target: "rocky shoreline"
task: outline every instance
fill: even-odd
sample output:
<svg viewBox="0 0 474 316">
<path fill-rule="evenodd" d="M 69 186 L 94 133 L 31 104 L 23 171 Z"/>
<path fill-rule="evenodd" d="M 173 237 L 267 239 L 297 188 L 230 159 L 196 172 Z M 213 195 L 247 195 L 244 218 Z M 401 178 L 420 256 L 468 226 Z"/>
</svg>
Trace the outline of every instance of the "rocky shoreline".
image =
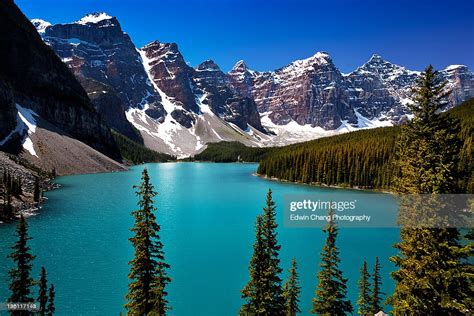
<svg viewBox="0 0 474 316">
<path fill-rule="evenodd" d="M 270 177 L 262 174 L 254 173 L 252 175 L 266 180 L 293 184 L 306 185 L 316 187 L 327 188 L 340 189 L 344 189 L 360 191 L 365 191 L 382 193 L 389 194 L 394 194 L 393 192 L 385 190 L 369 188 L 354 186 L 329 185 L 322 183 L 318 183 L 314 182 L 310 183 L 306 183 L 298 181 L 291 181 L 274 177 Z"/>
<path fill-rule="evenodd" d="M 42 193 L 48 191 L 59 188 L 60 186 L 52 182 L 54 175 L 54 171 L 47 172 L 36 167 L 30 164 L 25 160 L 20 157 L 3 152 L 0 151 L 0 170 L 2 175 L 7 172 L 21 182 L 21 194 L 18 196 L 13 196 L 11 201 L 14 211 L 15 216 L 22 214 L 29 216 L 34 214 L 41 208 L 41 204 L 46 200 Z M 34 201 L 35 182 L 38 181 L 38 185 L 41 192 L 39 202 Z M 5 202 L 5 194 L 0 194 L 0 210 Z M 0 213 L 0 222 L 9 220 L 3 219 Z"/>
</svg>

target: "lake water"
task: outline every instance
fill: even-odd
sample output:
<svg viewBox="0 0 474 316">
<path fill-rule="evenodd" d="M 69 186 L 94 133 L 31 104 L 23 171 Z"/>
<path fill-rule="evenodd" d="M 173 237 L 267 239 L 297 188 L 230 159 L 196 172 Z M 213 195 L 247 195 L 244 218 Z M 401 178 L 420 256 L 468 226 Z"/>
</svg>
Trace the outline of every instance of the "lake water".
<svg viewBox="0 0 474 316">
<path fill-rule="evenodd" d="M 128 261 L 132 258 L 133 250 L 128 240 L 133 220 L 130 213 L 136 206 L 136 199 L 132 186 L 139 183 L 141 171 L 147 166 L 152 182 L 159 193 L 156 199 L 157 217 L 162 229 L 161 234 L 167 261 L 171 266 L 169 273 L 173 280 L 168 289 L 172 310 L 169 315 L 196 315 L 217 316 L 236 315 L 242 303 L 240 291 L 248 280 L 248 265 L 252 250 L 255 216 L 261 212 L 268 187 L 274 191 L 279 223 L 278 236 L 281 247 L 281 260 L 285 275 L 293 256 L 298 260 L 302 290 L 301 301 L 302 315 L 309 315 L 313 294 L 317 284 L 316 274 L 319 269 L 319 254 L 326 238 L 320 228 L 291 228 L 283 226 L 283 204 L 287 194 L 315 194 L 325 198 L 342 194 L 359 199 L 371 199 L 370 211 L 382 213 L 387 208 L 396 208 L 393 199 L 387 194 L 350 190 L 323 188 L 269 181 L 252 175 L 257 168 L 255 164 L 171 163 L 135 166 L 128 172 L 60 177 L 56 180 L 64 187 L 46 194 L 48 199 L 39 215 L 29 218 L 32 251 L 37 255 L 34 265 L 35 277 L 42 265 L 46 267 L 50 281 L 54 282 L 57 294 L 56 305 L 58 315 L 117 315 L 122 311 L 128 283 Z M 365 259 L 372 266 L 375 256 L 379 256 L 383 267 L 383 291 L 392 293 L 393 283 L 388 273 L 395 268 L 387 259 L 397 252 L 391 247 L 398 239 L 398 230 L 394 228 L 345 228 L 340 230 L 338 241 L 342 260 L 341 266 L 348 281 L 348 294 L 355 307 L 359 269 Z M 11 263 L 6 257 L 15 239 L 14 224 L 0 225 L 0 281 L 0 303 L 8 298 L 7 271 Z"/>
</svg>

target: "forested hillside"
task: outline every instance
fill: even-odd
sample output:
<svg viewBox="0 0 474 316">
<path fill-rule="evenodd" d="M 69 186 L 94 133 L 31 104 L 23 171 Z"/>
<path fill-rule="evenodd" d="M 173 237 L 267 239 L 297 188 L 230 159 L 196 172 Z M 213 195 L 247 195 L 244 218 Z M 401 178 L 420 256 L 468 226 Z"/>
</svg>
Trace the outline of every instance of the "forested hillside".
<svg viewBox="0 0 474 316">
<path fill-rule="evenodd" d="M 354 187 L 365 188 L 386 189 L 390 187 L 393 176 L 397 174 L 398 170 L 394 166 L 392 162 L 395 147 L 395 143 L 400 127 L 389 127 L 359 131 L 279 148 L 272 151 L 260 162 L 258 173 L 267 176 L 297 182 Z M 473 192 L 474 187 L 472 149 L 474 106 L 474 98 L 444 114 L 460 120 L 460 136 L 463 141 L 459 164 L 460 186 L 462 190 Z"/>
<path fill-rule="evenodd" d="M 164 162 L 174 160 L 176 160 L 176 157 L 163 153 L 159 153 L 148 148 L 131 140 L 125 136 L 113 130 L 112 129 L 112 133 L 121 155 L 123 159 L 133 164 L 138 164 L 148 162 Z"/>
<path fill-rule="evenodd" d="M 264 158 L 267 154 L 273 150 L 273 148 L 248 147 L 243 144 L 239 142 L 221 142 L 217 143 L 212 143 L 208 144 L 206 149 L 202 152 L 194 156 L 194 160 L 201 161 L 226 162 L 234 162 L 238 161 L 247 162 L 257 162 Z"/>
<path fill-rule="evenodd" d="M 385 188 L 389 186 L 391 176 L 395 171 L 391 163 L 394 150 L 394 144 L 400 128 L 387 127 L 354 132 L 332 137 L 324 138 L 308 142 L 280 148 L 261 161 L 258 171 L 259 174 L 295 182 L 370 188 Z"/>
<path fill-rule="evenodd" d="M 473 148 L 474 128 L 474 98 L 473 98 L 452 109 L 443 115 L 448 115 L 459 120 L 461 130 L 460 137 L 463 141 L 463 145 L 461 149 L 460 155 L 459 168 L 460 186 L 470 193 L 474 192 L 474 157 L 473 153 L 474 147 Z"/>
</svg>

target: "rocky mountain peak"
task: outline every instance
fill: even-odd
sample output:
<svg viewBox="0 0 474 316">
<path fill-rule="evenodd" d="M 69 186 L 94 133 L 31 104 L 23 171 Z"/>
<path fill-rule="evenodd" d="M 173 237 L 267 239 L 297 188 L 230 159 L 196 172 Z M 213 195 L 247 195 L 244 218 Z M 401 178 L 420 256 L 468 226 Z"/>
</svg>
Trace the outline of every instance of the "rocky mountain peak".
<svg viewBox="0 0 474 316">
<path fill-rule="evenodd" d="M 288 77 L 286 76 L 294 77 L 298 77 L 306 73 L 311 73 L 313 74 L 322 72 L 335 72 L 339 73 L 332 60 L 330 56 L 327 52 L 318 52 L 310 57 L 305 59 L 297 60 L 284 67 L 280 68 L 273 72 L 270 72 L 275 78 L 278 81 L 282 79 L 281 77 Z"/>
<path fill-rule="evenodd" d="M 160 49 L 166 48 L 166 49 L 171 51 L 178 52 L 179 54 L 179 49 L 177 44 L 172 42 L 173 43 L 169 43 L 161 42 L 159 40 L 155 40 L 151 42 L 142 47 L 141 50 Z"/>
<path fill-rule="evenodd" d="M 450 65 L 440 72 L 448 82 L 447 88 L 451 91 L 450 95 L 448 97 L 451 104 L 458 104 L 468 99 L 474 95 L 474 76 L 467 66 L 463 65 Z"/>
<path fill-rule="evenodd" d="M 253 84 L 253 80 L 256 74 L 253 70 L 250 70 L 244 61 L 240 59 L 228 73 L 228 77 L 231 84 L 240 94 L 246 97 L 251 97 L 251 92 Z"/>
<path fill-rule="evenodd" d="M 117 22 L 117 19 L 111 16 L 104 12 L 95 12 L 86 15 L 79 20 L 73 23 L 85 25 L 94 24 L 101 24 L 102 26 L 116 24 L 113 22 Z"/>
<path fill-rule="evenodd" d="M 141 48 L 142 51 L 146 52 L 147 57 L 151 59 L 150 61 L 152 64 L 155 62 L 178 63 L 177 67 L 186 67 L 186 63 L 178 48 L 178 45 L 175 43 L 164 43 L 156 40 Z"/>
<path fill-rule="evenodd" d="M 469 72 L 469 68 L 465 65 L 450 65 L 444 69 L 444 71 L 449 72 Z"/>
<path fill-rule="evenodd" d="M 145 50 L 147 49 L 159 47 L 161 46 L 161 42 L 159 40 L 155 40 L 145 45 L 141 48 L 141 50 Z"/>
<path fill-rule="evenodd" d="M 107 95 L 108 102 L 104 103 L 102 98 L 92 98 L 95 106 L 103 115 L 112 127 L 124 133 L 130 138 L 134 138 L 134 133 L 128 132 L 123 127 L 129 124 L 123 114 L 121 122 L 110 115 L 110 108 L 118 106 L 124 111 L 133 108 L 147 109 L 147 113 L 155 119 L 162 120 L 165 114 L 160 95 L 154 91 L 143 65 L 141 57 L 135 46 L 128 35 L 123 31 L 117 19 L 103 12 L 89 14 L 75 22 L 48 26 L 42 34 L 43 39 L 69 67 L 76 76 L 87 89 L 90 97 L 97 93 Z M 101 85 L 107 86 L 102 90 Z"/>
<path fill-rule="evenodd" d="M 31 22 L 35 27 L 37 30 L 39 34 L 44 33 L 46 28 L 52 25 L 51 23 L 41 19 L 35 18 L 36 19 L 32 19 Z"/>
<path fill-rule="evenodd" d="M 376 53 L 374 53 L 370 58 L 368 62 L 369 63 L 377 63 L 384 62 L 383 58 L 378 54 Z"/>
<path fill-rule="evenodd" d="M 198 65 L 196 68 L 197 71 L 221 71 L 220 67 L 212 60 L 208 59 L 210 60 L 207 60 Z"/>
<path fill-rule="evenodd" d="M 327 52 L 321 51 L 308 58 L 302 60 L 298 60 L 292 63 L 293 64 L 301 65 L 304 66 L 308 66 L 317 64 L 318 65 L 333 64 L 332 60 L 330 56 Z"/>
<path fill-rule="evenodd" d="M 379 55 L 377 54 L 373 54 L 367 62 L 357 69 L 370 70 L 374 70 L 392 68 L 398 65 L 393 64 L 388 61 L 384 59 Z"/>
<path fill-rule="evenodd" d="M 239 60 L 233 67 L 229 72 L 230 77 L 235 77 L 235 79 L 245 80 L 247 76 L 248 77 L 255 75 L 255 71 L 251 70 L 243 60 Z"/>
<path fill-rule="evenodd" d="M 374 54 L 365 64 L 355 70 L 349 77 L 364 77 L 379 80 L 389 88 L 390 86 L 396 89 L 403 89 L 409 86 L 419 74 L 420 72 L 408 70 L 406 68 L 390 62 L 384 59 L 379 54 Z"/>
<path fill-rule="evenodd" d="M 178 48 L 177 43 L 165 43 L 155 40 L 142 48 L 141 53 L 144 60 L 145 66 L 150 74 L 150 78 L 157 87 L 168 96 L 174 99 L 175 104 L 188 111 L 198 113 L 199 109 L 196 103 L 196 99 L 191 84 L 191 79 L 194 69 L 188 66 Z M 186 120 L 186 126 L 190 120 Z"/>
<path fill-rule="evenodd" d="M 233 67 L 230 72 L 244 72 L 249 70 L 248 66 L 247 65 L 244 60 L 239 60 Z"/>
</svg>

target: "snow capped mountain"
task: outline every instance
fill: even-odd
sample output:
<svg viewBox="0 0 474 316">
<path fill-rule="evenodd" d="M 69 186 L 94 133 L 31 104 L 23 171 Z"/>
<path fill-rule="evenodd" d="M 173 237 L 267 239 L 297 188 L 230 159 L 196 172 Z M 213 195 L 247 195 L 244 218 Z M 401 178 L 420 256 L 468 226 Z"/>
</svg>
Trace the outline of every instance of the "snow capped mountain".
<svg viewBox="0 0 474 316">
<path fill-rule="evenodd" d="M 208 142 L 237 140 L 251 146 L 268 146 L 283 145 L 355 130 L 396 124 L 405 120 L 410 114 L 406 104 L 410 102 L 411 91 L 420 73 L 389 62 L 374 54 L 365 64 L 348 74 L 341 74 L 328 53 L 319 52 L 308 58 L 295 61 L 277 70 L 262 72 L 251 70 L 244 61 L 238 61 L 228 73 L 224 73 L 214 61 L 208 59 L 194 68 L 188 65 L 176 44 L 154 41 L 140 49 L 135 48 L 130 38 L 122 29 L 116 18 L 102 12 L 87 15 L 73 23 L 52 25 L 42 20 L 36 19 L 32 21 L 44 39 L 70 68 L 85 88 L 94 104 L 110 126 L 136 141 L 142 141 L 150 148 L 182 157 L 192 155 L 202 150 Z M 453 65 L 440 72 L 453 92 L 450 96 L 450 108 L 474 95 L 474 76 L 466 66 Z"/>
<path fill-rule="evenodd" d="M 0 121 L 0 146 L 2 151 L 7 151 L 21 157 L 21 161 L 27 161 L 44 170 L 55 169 L 60 174 L 124 169 L 114 159 L 119 159 L 121 155 L 109 127 L 99 114 L 93 109 L 89 98 L 83 87 L 68 68 L 42 40 L 31 24 L 13 1 L 2 1 L 0 13 L 0 28 L 4 30 L 0 44 L 2 55 L 0 59 L 0 102 L 1 106 Z M 40 32 L 48 32 L 53 26 L 42 20 L 37 19 L 33 21 Z"/>
<path fill-rule="evenodd" d="M 240 93 L 242 95 L 247 97 L 251 97 L 252 83 L 253 79 L 256 75 L 255 71 L 250 70 L 244 61 L 240 59 L 235 65 L 229 73 L 229 78 L 231 85 L 237 89 Z"/>
<path fill-rule="evenodd" d="M 342 120 L 356 124 L 356 118 L 352 110 L 349 106 L 348 97 L 344 88 L 340 83 L 344 80 L 342 75 L 333 63 L 329 55 L 324 52 L 319 52 L 306 59 L 296 61 L 284 67 L 272 72 L 254 72 L 242 67 L 243 63 L 237 64 L 229 74 L 233 82 L 237 82 L 236 88 L 243 93 L 249 92 L 257 104 L 260 113 L 267 112 L 272 122 L 278 125 L 285 125 L 293 121 L 301 125 L 309 124 L 313 127 L 320 127 L 330 130 L 339 128 Z M 240 83 L 244 81 L 251 83 L 246 86 Z"/>
<path fill-rule="evenodd" d="M 91 23 L 94 24 L 101 22 L 105 20 L 112 20 L 113 18 L 106 13 L 102 12 L 95 12 L 97 13 L 92 13 L 87 15 L 83 17 L 79 20 L 74 23 L 80 24 L 84 24 L 83 25 Z"/>
<path fill-rule="evenodd" d="M 321 127 L 327 130 L 344 130 L 364 127 L 385 126 L 399 123 L 407 119 L 410 113 L 406 106 L 410 101 L 412 89 L 420 73 L 389 62 L 374 54 L 365 64 L 348 74 L 342 74 L 335 66 L 327 53 L 320 52 L 309 58 L 296 61 L 273 72 L 258 72 L 250 70 L 243 61 L 239 61 L 228 74 L 232 85 L 242 94 L 252 96 L 257 104 L 260 113 L 264 113 L 273 124 L 285 126 L 294 121 L 301 125 L 308 124 L 313 127 Z M 439 72 L 447 81 L 451 91 L 449 108 L 474 96 L 474 76 L 466 66 L 457 65 L 449 67 Z"/>
<path fill-rule="evenodd" d="M 467 66 L 463 65 L 451 65 L 440 72 L 448 82 L 447 88 L 452 91 L 449 96 L 450 104 L 453 105 L 458 104 L 470 98 L 474 95 L 474 78 L 473 73 L 469 70 Z"/>
<path fill-rule="evenodd" d="M 51 23 L 41 19 L 32 19 L 31 22 L 35 27 L 37 30 L 39 34 L 44 33 L 46 28 L 52 25 Z"/>
<path fill-rule="evenodd" d="M 255 146 L 259 145 L 259 140 L 265 137 L 265 132 L 260 123 L 260 118 L 252 99 L 242 98 L 234 93 L 230 88 L 227 76 L 211 61 L 207 61 L 194 68 L 188 66 L 175 43 L 162 43 L 157 40 L 141 48 L 140 52 L 145 68 L 154 87 L 160 93 L 167 114 L 162 124 L 154 123 L 139 111 L 127 111 L 127 116 L 137 129 L 141 131 L 146 145 L 157 150 L 173 153 L 181 157 L 193 154 L 203 149 L 206 143 L 227 140 L 238 140 L 246 144 Z"/>
<path fill-rule="evenodd" d="M 70 68 L 87 91 L 94 104 L 110 126 L 132 139 L 139 140 L 140 138 L 127 120 L 124 112 L 130 108 L 147 108 L 147 113 L 154 118 L 160 120 L 165 115 L 160 96 L 153 88 L 143 67 L 140 55 L 128 35 L 123 32 L 117 19 L 104 13 L 96 13 L 87 15 L 76 22 L 49 26 L 41 34 L 44 40 Z"/>
</svg>

